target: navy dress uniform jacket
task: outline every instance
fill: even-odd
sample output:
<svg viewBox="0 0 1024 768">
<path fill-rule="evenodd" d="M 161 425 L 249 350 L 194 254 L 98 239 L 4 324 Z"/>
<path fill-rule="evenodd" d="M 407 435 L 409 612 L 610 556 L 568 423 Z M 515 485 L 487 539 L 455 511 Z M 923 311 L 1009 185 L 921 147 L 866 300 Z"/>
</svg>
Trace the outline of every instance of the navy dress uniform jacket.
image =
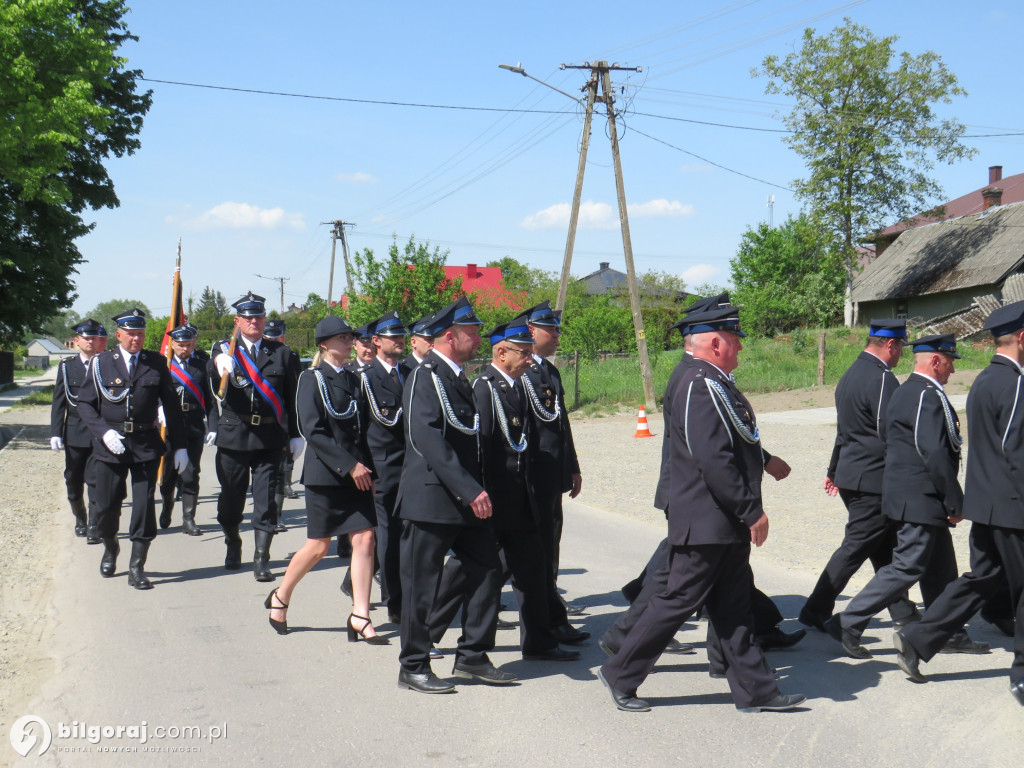
<svg viewBox="0 0 1024 768">
<path fill-rule="evenodd" d="M 362 385 L 367 400 L 368 412 L 366 427 L 366 441 L 373 459 L 378 478 L 377 488 L 378 494 L 397 490 L 400 480 L 405 451 L 404 421 L 399 412 L 402 407 L 404 374 L 400 373 L 403 378 L 392 377 L 380 360 L 376 358 L 360 373 L 366 378 Z"/>
<path fill-rule="evenodd" d="M 475 406 L 480 416 L 480 437 L 483 465 L 483 481 L 492 502 L 493 512 L 492 520 L 496 531 L 534 531 L 537 525 L 537 515 L 529 490 L 531 480 L 528 465 L 531 449 L 530 442 L 536 434 L 528 429 L 527 405 L 521 383 L 511 388 L 504 376 L 491 364 L 472 383 Z M 500 425 L 498 411 L 499 406 L 503 411 L 511 441 L 519 445 L 525 436 L 527 448 L 519 453 L 510 445 Z"/>
<path fill-rule="evenodd" d="M 468 384 L 460 381 L 448 363 L 431 351 L 420 366 L 414 370 L 405 386 L 403 405 L 406 428 L 406 451 L 399 490 L 398 504 L 400 517 L 405 520 L 432 523 L 479 526 L 485 523 L 474 515 L 469 505 L 483 490 L 478 434 L 465 434 L 449 421 L 450 416 L 467 428 L 473 428 L 476 414 L 472 390 Z M 436 376 L 446 393 L 451 411 L 446 416 L 434 382 Z"/>
<path fill-rule="evenodd" d="M 349 473 L 358 462 L 373 470 L 374 466 L 361 425 L 366 420 L 366 401 L 361 395 L 360 381 L 356 375 L 347 370 L 336 371 L 329 363 L 322 362 L 317 370 L 322 374 L 331 406 L 339 414 L 349 414 L 342 419 L 328 413 L 314 370 L 303 371 L 297 384 L 296 405 L 298 427 L 307 444 L 301 482 L 309 486 L 327 486 L 357 489 Z"/>
<path fill-rule="evenodd" d="M 59 364 L 51 407 L 51 437 L 61 437 L 66 447 L 87 448 L 92 446 L 92 435 L 87 426 L 78 413 L 77 402 L 80 389 L 87 377 L 87 369 L 79 354 L 73 357 L 62 359 Z"/>
<path fill-rule="evenodd" d="M 288 439 L 300 436 L 295 421 L 295 392 L 297 380 L 297 371 L 291 359 L 292 353 L 289 347 L 275 340 L 262 339 L 254 364 L 281 398 L 284 414 L 284 423 L 279 424 L 273 409 L 253 387 L 239 369 L 237 362 L 223 400 L 218 401 L 220 410 L 216 446 L 238 451 L 253 451 L 286 447 Z M 222 340 L 214 345 L 207 368 L 214 389 L 219 388 L 221 378 L 213 361 L 218 354 L 227 353 L 230 341 Z M 259 417 L 259 425 L 252 425 L 253 417 Z"/>
<path fill-rule="evenodd" d="M 132 376 L 128 376 L 127 363 L 119 348 L 96 355 L 92 361 L 90 379 L 79 389 L 79 414 L 92 432 L 94 455 L 97 460 L 114 464 L 131 464 L 159 459 L 166 447 L 160 436 L 158 420 L 158 406 L 163 405 L 169 443 L 174 451 L 185 447 L 184 431 L 179 401 L 163 356 L 156 352 L 145 350 L 139 352 Z M 124 436 L 125 453 L 113 455 L 101 438 L 111 428 Z M 130 393 L 120 402 L 111 402 L 99 390 L 94 377 L 115 397 L 130 389 Z"/>
<path fill-rule="evenodd" d="M 881 425 L 890 399 L 900 385 L 894 373 L 880 359 L 863 350 L 839 381 L 835 393 L 837 415 L 837 435 L 827 474 L 840 489 L 882 494 L 883 472 L 885 463 L 884 446 L 880 435 Z"/>
<path fill-rule="evenodd" d="M 572 476 L 581 473 L 564 399 L 564 390 L 560 374 L 556 366 L 545 359 L 538 363 L 535 359 L 524 375 L 528 378 L 538 399 L 540 407 L 548 414 L 553 414 L 557 402 L 559 410 L 559 418 L 547 421 L 537 409 L 538 402 L 529 404 L 533 411 L 534 441 L 531 451 L 534 469 L 533 480 L 535 491 L 542 495 L 559 495 L 572 489 Z"/>
<path fill-rule="evenodd" d="M 959 421 L 944 394 L 930 379 L 913 372 L 894 394 L 888 406 L 883 424 L 883 437 L 885 444 L 885 464 L 882 497 L 882 510 L 890 519 L 935 526 L 948 526 L 947 517 L 961 514 L 964 497 L 957 478 L 960 457 L 959 446 Z M 947 413 L 952 421 L 947 423 Z"/>
<path fill-rule="evenodd" d="M 186 431 L 189 437 L 204 436 L 206 431 L 217 432 L 219 425 L 219 414 L 207 365 L 208 357 L 193 353 L 186 361 L 178 361 L 178 365 L 184 369 L 196 383 L 203 397 L 202 404 L 195 396 L 189 388 L 179 382 L 175 376 L 171 374 L 172 381 L 177 392 Z"/>
<path fill-rule="evenodd" d="M 995 355 L 989 366 L 978 375 L 968 394 L 967 411 L 970 416 L 968 427 L 972 459 L 967 462 L 963 516 L 971 521 L 1005 528 L 1024 529 L 1024 391 L 1024 381 L 1015 363 L 1002 355 Z"/>
<path fill-rule="evenodd" d="M 672 412 L 669 427 L 672 431 L 669 472 L 669 540 L 672 546 L 717 544 L 750 543 L 749 529 L 762 515 L 761 489 L 764 455 L 757 440 L 748 441 L 751 433 L 757 433 L 752 407 L 732 381 L 712 364 L 696 358 L 682 370 L 672 395 Z M 730 408 L 738 422 L 734 423 L 727 412 Z M 725 404 L 720 398 L 719 392 L 724 393 Z"/>
</svg>

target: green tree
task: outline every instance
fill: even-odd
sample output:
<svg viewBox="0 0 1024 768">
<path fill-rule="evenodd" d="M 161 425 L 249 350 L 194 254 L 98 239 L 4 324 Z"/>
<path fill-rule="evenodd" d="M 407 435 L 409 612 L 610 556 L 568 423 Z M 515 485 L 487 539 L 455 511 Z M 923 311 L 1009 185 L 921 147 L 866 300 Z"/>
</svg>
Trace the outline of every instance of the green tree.
<svg viewBox="0 0 1024 768">
<path fill-rule="evenodd" d="M 124 0 L 6 0 L 0 6 L 0 295 L 0 341 L 19 337 L 24 329 L 33 329 L 75 300 L 73 276 L 82 259 L 74 241 L 92 229 L 82 218 L 82 211 L 119 205 L 103 163 L 108 157 L 130 154 L 141 145 L 137 137 L 151 102 L 151 93 L 136 93 L 138 71 L 125 69 L 127 60 L 116 54 L 123 43 L 133 39 L 122 19 L 127 10 Z"/>
<path fill-rule="evenodd" d="M 158 320 L 153 317 L 148 308 L 142 301 L 130 299 L 116 299 L 102 302 L 92 309 L 85 317 L 91 317 L 106 327 L 109 337 L 113 337 L 116 326 L 112 318 L 122 312 L 136 307 L 146 314 L 147 326 L 154 323 Z M 168 318 L 164 317 L 164 324 Z"/>
<path fill-rule="evenodd" d="M 549 294 L 553 296 L 557 294 L 558 277 L 553 273 L 531 267 L 518 261 L 510 256 L 506 256 L 499 260 L 488 262 L 486 266 L 500 268 L 504 287 L 507 291 L 523 295 L 523 306 L 531 306 L 547 297 L 546 295 L 534 302 L 534 296 L 540 293 Z"/>
<path fill-rule="evenodd" d="M 412 236 L 402 249 L 395 238 L 385 259 L 378 258 L 370 248 L 355 252 L 353 260 L 353 275 L 358 295 L 349 299 L 349 323 L 356 327 L 374 319 L 388 311 L 396 310 L 404 321 L 411 322 L 448 304 L 461 293 L 461 277 L 447 279 L 444 268 L 450 251 L 442 252 L 439 247 L 431 248 L 429 243 L 417 243 Z M 327 314 L 327 308 L 324 304 L 318 309 L 323 312 L 317 319 Z M 339 306 L 333 310 L 333 314 L 342 314 Z"/>
<path fill-rule="evenodd" d="M 735 287 L 731 295 L 732 302 L 743 308 L 743 327 L 760 334 L 771 335 L 805 325 L 820 326 L 832 324 L 841 318 L 845 283 L 841 248 L 837 248 L 830 232 L 826 232 L 807 215 L 802 214 L 796 218 L 791 217 L 781 226 L 773 229 L 763 222 L 755 229 L 748 229 L 742 237 L 737 254 L 731 261 L 732 279 Z"/>
<path fill-rule="evenodd" d="M 926 208 L 930 200 L 940 197 L 942 189 L 930 175 L 935 162 L 952 163 L 972 156 L 975 151 L 960 142 L 966 127 L 955 119 L 941 120 L 932 107 L 967 94 L 937 54 L 929 51 L 917 56 L 895 52 L 896 35 L 877 39 L 869 30 L 848 20 L 826 36 L 815 36 L 813 28 L 804 31 L 802 48 L 784 57 L 768 56 L 752 75 L 768 77 L 765 92 L 795 99 L 793 110 L 782 119 L 793 133 L 784 139 L 806 162 L 808 177 L 792 182 L 796 194 L 833 234 L 841 243 L 847 290 L 851 289 L 857 266 L 856 245 L 893 219 L 904 219 Z"/>
<path fill-rule="evenodd" d="M 205 286 L 193 314 L 189 317 L 189 321 L 201 330 L 211 330 L 218 327 L 218 321 L 230 311 L 225 298 L 221 292 L 213 290 L 210 286 Z"/>
</svg>

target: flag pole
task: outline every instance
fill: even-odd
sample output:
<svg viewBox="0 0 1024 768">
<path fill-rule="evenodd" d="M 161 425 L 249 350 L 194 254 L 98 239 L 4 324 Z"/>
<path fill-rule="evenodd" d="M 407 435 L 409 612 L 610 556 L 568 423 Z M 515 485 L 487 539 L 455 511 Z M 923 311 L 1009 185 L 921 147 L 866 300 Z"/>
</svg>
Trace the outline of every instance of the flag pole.
<svg viewBox="0 0 1024 768">
<path fill-rule="evenodd" d="M 177 257 L 173 280 L 171 313 L 169 323 L 177 321 L 181 311 L 180 303 L 181 291 L 181 238 L 179 237 L 177 252 Z M 166 459 L 166 450 L 161 456 L 157 476 L 156 484 L 159 488 L 162 483 Z M 173 358 L 173 349 L 170 339 L 167 338 L 166 361 L 168 368 Z M 165 423 L 161 425 L 160 432 L 161 441 L 166 442 L 167 436 L 166 413 L 165 415 Z"/>
</svg>

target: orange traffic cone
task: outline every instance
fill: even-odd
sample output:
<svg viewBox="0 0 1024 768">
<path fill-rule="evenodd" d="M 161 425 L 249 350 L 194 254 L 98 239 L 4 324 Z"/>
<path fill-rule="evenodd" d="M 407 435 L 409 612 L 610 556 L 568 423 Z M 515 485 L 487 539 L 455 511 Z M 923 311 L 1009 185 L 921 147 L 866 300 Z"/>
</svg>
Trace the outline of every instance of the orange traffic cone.
<svg viewBox="0 0 1024 768">
<path fill-rule="evenodd" d="M 635 438 L 654 437 L 654 435 L 649 431 L 645 409 L 645 408 L 642 404 L 639 408 L 637 426 L 637 430 L 633 437 Z"/>
</svg>

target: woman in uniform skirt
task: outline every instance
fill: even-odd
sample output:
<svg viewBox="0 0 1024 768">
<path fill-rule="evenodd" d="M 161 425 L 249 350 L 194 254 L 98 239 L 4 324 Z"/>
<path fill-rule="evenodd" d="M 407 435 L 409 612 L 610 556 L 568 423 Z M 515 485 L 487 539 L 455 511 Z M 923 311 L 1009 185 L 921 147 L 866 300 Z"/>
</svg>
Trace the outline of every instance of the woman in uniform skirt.
<svg viewBox="0 0 1024 768">
<path fill-rule="evenodd" d="M 369 599 L 374 563 L 375 537 L 374 481 L 372 463 L 365 439 L 366 404 L 361 394 L 359 377 L 342 367 L 350 357 L 355 333 L 344 320 L 330 315 L 317 324 L 315 334 L 318 351 L 310 368 L 300 374 L 296 394 L 296 409 L 299 429 L 307 444 L 301 481 L 306 491 L 307 541 L 291 559 L 281 585 L 269 594 L 264 604 L 270 611 L 270 624 L 280 634 L 287 634 L 286 613 L 294 587 L 327 552 L 333 537 L 348 534 L 353 548 L 351 563 L 353 609 L 347 620 L 348 641 L 364 640 L 370 644 L 388 644 L 388 639 L 377 636 L 369 618 Z"/>
</svg>

